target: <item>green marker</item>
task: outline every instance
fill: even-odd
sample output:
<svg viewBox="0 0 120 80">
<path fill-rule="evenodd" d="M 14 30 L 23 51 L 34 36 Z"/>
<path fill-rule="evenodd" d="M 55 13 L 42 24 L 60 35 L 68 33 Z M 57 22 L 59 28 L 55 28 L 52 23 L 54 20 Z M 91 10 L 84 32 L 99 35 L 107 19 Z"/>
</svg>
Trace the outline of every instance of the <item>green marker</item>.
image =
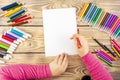
<svg viewBox="0 0 120 80">
<path fill-rule="evenodd" d="M 97 57 L 106 63 L 110 66 L 113 67 L 113 65 L 101 57 L 99 56 Z"/>
<path fill-rule="evenodd" d="M 9 48 L 9 47 L 3 44 L 0 44 L 0 47 L 6 50 L 10 49 Z"/>
<path fill-rule="evenodd" d="M 18 18 L 23 15 L 21 14 L 17 16 L 12 19 L 10 19 L 6 22 L 8 23 L 11 22 L 17 18 Z"/>
<path fill-rule="evenodd" d="M 114 34 L 116 38 L 119 36 L 120 32 L 120 25 L 117 30 Z"/>
<path fill-rule="evenodd" d="M 94 24 L 94 27 L 96 25 L 100 18 L 103 12 L 104 11 L 100 10 L 100 14 L 98 15 L 96 20 Z"/>
<path fill-rule="evenodd" d="M 94 22 L 94 20 L 98 13 L 100 8 L 98 8 L 91 21 L 93 24 Z"/>
</svg>

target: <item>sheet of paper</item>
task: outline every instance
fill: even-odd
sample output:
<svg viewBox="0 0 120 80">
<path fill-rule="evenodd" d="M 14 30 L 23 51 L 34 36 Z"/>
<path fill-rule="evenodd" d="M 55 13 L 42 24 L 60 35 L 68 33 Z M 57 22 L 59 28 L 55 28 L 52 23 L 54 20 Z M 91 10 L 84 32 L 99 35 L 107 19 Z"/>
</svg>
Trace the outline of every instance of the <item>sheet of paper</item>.
<svg viewBox="0 0 120 80">
<path fill-rule="evenodd" d="M 76 51 L 75 46 L 73 40 L 70 39 L 70 38 L 73 34 L 77 33 L 77 29 L 76 16 L 76 9 L 74 8 L 65 8 L 61 9 L 51 9 L 43 10 L 43 24 L 44 34 L 45 50 L 45 55 L 48 56 L 55 56 L 64 52 L 69 54 L 70 55 L 76 54 Z"/>
</svg>

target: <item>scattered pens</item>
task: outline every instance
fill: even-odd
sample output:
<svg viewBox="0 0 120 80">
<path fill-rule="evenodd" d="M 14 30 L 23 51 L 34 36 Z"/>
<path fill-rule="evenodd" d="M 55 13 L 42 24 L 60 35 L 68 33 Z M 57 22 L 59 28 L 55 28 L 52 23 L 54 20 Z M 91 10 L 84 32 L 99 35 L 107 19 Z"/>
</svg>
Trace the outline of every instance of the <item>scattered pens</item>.
<svg viewBox="0 0 120 80">
<path fill-rule="evenodd" d="M 106 51 L 107 51 L 112 54 L 112 56 L 116 57 L 115 53 L 110 50 L 106 45 L 104 45 L 97 40 L 98 39 L 93 38 L 93 40 L 97 43 Z"/>
</svg>

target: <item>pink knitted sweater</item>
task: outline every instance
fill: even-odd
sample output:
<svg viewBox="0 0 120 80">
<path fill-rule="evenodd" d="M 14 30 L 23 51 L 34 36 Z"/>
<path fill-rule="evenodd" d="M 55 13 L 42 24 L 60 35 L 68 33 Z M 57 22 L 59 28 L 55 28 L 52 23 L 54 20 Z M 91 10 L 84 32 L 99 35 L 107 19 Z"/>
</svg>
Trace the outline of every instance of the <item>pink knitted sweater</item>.
<svg viewBox="0 0 120 80">
<path fill-rule="evenodd" d="M 19 64 L 17 65 L 11 65 L 0 68 L 0 80 L 29 80 L 36 79 L 40 78 L 39 79 L 52 77 L 52 76 L 49 65 L 48 64 L 46 65 L 37 65 L 23 64 Z M 86 55 L 82 57 L 82 59 L 91 75 L 92 79 L 95 80 L 113 80 L 111 76 L 108 72 L 98 60 L 90 53 L 86 54 Z"/>
</svg>

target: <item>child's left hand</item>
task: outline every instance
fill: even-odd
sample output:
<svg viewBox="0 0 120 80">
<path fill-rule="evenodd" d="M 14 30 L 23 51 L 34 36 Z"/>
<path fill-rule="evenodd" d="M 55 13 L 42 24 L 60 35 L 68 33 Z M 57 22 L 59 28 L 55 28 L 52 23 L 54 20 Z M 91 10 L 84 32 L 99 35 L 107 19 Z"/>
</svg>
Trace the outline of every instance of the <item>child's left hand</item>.
<svg viewBox="0 0 120 80">
<path fill-rule="evenodd" d="M 57 56 L 54 61 L 53 61 L 49 64 L 52 75 L 53 76 L 57 76 L 65 72 L 66 69 L 68 65 L 68 59 L 67 54 L 63 53 L 63 54 Z"/>
</svg>

